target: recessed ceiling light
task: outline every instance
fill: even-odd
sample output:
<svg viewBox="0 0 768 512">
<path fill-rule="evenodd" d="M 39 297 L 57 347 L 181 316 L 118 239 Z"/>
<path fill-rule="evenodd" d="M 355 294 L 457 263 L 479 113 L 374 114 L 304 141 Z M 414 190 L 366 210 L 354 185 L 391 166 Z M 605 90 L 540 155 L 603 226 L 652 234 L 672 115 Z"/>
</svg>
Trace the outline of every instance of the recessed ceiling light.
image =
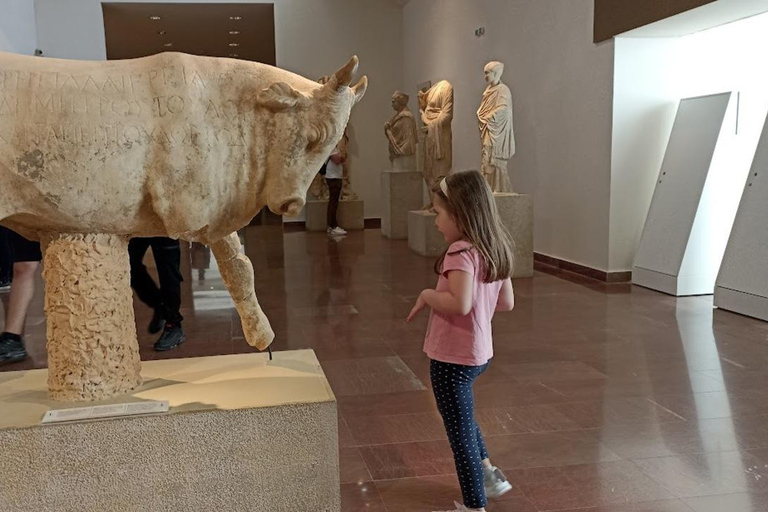
<svg viewBox="0 0 768 512">
<path fill-rule="evenodd" d="M 234 30 L 228 32 L 230 33 L 228 34 L 232 35 L 236 35 L 240 34 L 240 31 Z"/>
<path fill-rule="evenodd" d="M 239 43 L 229 43 L 229 46 L 232 47 L 238 47 L 239 45 Z"/>
<path fill-rule="evenodd" d="M 149 19 L 154 21 L 161 20 L 161 17 L 156 15 L 152 16 L 150 16 Z"/>
<path fill-rule="evenodd" d="M 230 16 L 229 19 L 232 20 L 242 20 L 242 17 L 240 16 Z"/>
<path fill-rule="evenodd" d="M 172 47 L 173 45 L 173 43 L 171 42 L 167 42 L 169 43 L 164 43 L 164 46 L 167 47 Z"/>
</svg>

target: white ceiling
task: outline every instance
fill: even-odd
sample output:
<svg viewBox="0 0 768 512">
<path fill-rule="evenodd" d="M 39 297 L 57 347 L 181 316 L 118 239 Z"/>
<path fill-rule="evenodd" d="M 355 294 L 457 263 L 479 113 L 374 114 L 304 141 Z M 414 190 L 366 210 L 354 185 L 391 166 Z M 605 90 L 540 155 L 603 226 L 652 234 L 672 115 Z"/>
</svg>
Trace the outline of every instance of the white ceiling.
<svg viewBox="0 0 768 512">
<path fill-rule="evenodd" d="M 664 20 L 624 33 L 619 37 L 680 37 L 764 13 L 768 11 L 768 0 L 720 0 Z"/>
</svg>

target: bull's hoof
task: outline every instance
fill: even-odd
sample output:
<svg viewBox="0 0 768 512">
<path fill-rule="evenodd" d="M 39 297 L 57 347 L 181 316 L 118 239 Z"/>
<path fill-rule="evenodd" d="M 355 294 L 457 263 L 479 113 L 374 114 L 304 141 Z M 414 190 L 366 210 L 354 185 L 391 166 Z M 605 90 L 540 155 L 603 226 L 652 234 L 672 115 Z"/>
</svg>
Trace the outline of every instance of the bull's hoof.
<svg viewBox="0 0 768 512">
<path fill-rule="evenodd" d="M 249 345 L 261 351 L 266 350 L 271 344 L 274 341 L 275 335 L 270 326 L 265 328 L 258 328 L 244 334 Z"/>
</svg>

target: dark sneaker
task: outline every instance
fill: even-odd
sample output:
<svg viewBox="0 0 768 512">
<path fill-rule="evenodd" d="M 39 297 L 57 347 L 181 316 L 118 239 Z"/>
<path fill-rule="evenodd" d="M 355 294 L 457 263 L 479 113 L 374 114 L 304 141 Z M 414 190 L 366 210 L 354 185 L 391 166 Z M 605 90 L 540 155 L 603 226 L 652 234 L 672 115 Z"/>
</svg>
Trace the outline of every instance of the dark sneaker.
<svg viewBox="0 0 768 512">
<path fill-rule="evenodd" d="M 175 348 L 184 342 L 186 338 L 183 330 L 181 326 L 177 324 L 166 323 L 163 334 L 154 345 L 154 349 L 157 351 L 167 351 Z"/>
<path fill-rule="evenodd" d="M 11 281 L 9 280 L 5 281 L 0 281 L 0 292 L 9 291 L 11 287 Z"/>
<path fill-rule="evenodd" d="M 15 339 L 17 337 L 12 337 L 5 334 L 0 335 L 0 364 L 17 362 L 26 359 L 28 355 L 24 346 L 23 340 L 21 338 Z"/>
<path fill-rule="evenodd" d="M 166 323 L 161 311 L 156 309 L 154 312 L 153 317 L 148 326 L 148 332 L 151 334 L 155 334 L 159 332 L 164 329 Z"/>
</svg>

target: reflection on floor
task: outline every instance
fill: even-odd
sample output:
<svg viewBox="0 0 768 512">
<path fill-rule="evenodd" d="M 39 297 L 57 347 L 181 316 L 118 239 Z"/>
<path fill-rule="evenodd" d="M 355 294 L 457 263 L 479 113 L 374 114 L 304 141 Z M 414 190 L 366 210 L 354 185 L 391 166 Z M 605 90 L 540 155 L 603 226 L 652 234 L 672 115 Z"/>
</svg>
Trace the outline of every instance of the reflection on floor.
<svg viewBox="0 0 768 512">
<path fill-rule="evenodd" d="M 488 507 L 489 511 L 691 512 L 743 512 L 768 510 L 768 418 L 768 324 L 713 309 L 710 298 L 677 299 L 628 285 L 606 285 L 571 275 L 537 272 L 535 278 L 516 281 L 517 310 L 495 319 L 496 358 L 476 386 L 477 413 L 493 458 L 516 485 L 516 490 Z M 392 242 L 369 230 L 334 241 L 321 234 L 283 233 L 279 226 L 245 229 L 242 238 L 256 268 L 258 296 L 277 333 L 275 350 L 314 348 L 339 399 L 343 511 L 407 512 L 445 510 L 459 495 L 451 454 L 429 389 L 428 362 L 420 350 L 427 316 L 408 326 L 403 320 L 420 290 L 433 284 L 432 261 L 409 253 L 406 242 Z M 143 305 L 136 304 L 143 360 L 250 352 L 213 260 L 201 246 L 184 252 L 184 311 L 187 342 L 174 352 L 154 353 L 152 336 L 143 331 L 151 316 Z M 3 371 L 46 366 L 42 296 L 39 292 L 28 320 L 27 341 L 31 359 Z"/>
</svg>

